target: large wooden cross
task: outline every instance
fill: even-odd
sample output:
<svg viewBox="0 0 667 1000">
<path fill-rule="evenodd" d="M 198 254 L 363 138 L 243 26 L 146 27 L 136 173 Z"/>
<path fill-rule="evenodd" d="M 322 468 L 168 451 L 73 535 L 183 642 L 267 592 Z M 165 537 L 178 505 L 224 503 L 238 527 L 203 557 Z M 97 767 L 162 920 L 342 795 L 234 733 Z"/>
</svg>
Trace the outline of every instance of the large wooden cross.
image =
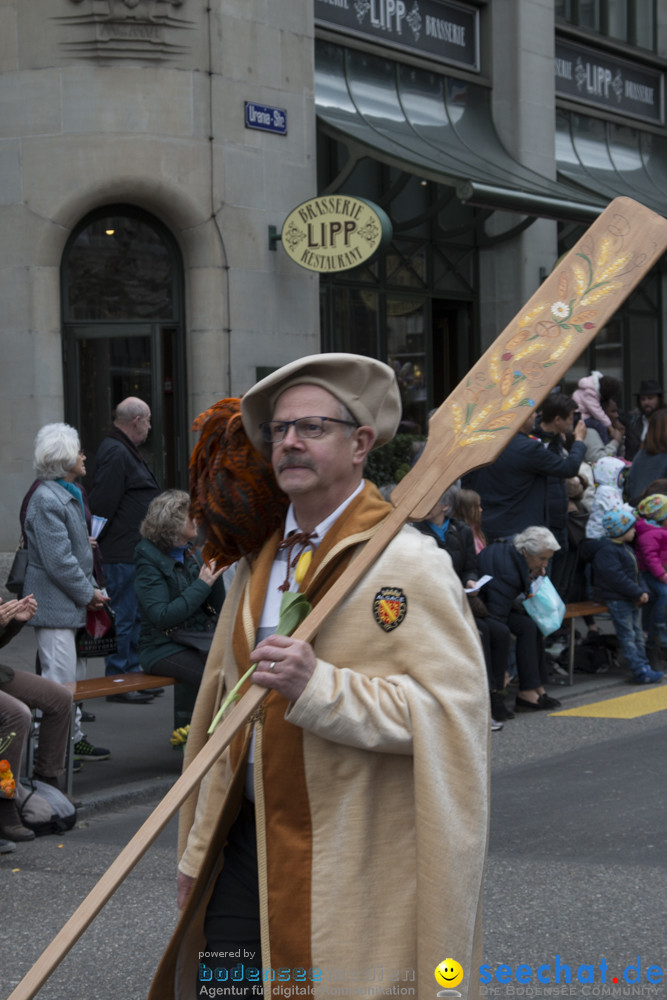
<svg viewBox="0 0 667 1000">
<path fill-rule="evenodd" d="M 526 419 L 565 373 L 667 248 L 667 221 L 629 198 L 618 198 L 611 202 L 430 419 L 428 439 L 420 459 L 392 494 L 393 510 L 375 534 L 293 635 L 311 642 L 330 613 L 343 600 L 407 520 L 423 520 L 445 490 L 464 473 L 494 460 Z M 7 1000 L 31 1000 L 237 733 L 269 692 L 253 684 L 243 698 L 232 707 L 220 726 L 70 918 Z"/>
</svg>

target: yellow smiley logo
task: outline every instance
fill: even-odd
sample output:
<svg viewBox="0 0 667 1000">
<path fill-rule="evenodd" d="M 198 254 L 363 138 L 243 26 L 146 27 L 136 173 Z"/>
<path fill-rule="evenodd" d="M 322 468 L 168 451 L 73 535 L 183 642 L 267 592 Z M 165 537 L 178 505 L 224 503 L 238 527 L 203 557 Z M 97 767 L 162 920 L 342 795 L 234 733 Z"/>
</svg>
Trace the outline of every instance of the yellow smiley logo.
<svg viewBox="0 0 667 1000">
<path fill-rule="evenodd" d="M 464 973 L 462 966 L 455 960 L 451 958 L 446 958 L 438 964 L 434 972 L 435 978 L 438 984 L 444 987 L 455 987 L 462 981 Z"/>
</svg>

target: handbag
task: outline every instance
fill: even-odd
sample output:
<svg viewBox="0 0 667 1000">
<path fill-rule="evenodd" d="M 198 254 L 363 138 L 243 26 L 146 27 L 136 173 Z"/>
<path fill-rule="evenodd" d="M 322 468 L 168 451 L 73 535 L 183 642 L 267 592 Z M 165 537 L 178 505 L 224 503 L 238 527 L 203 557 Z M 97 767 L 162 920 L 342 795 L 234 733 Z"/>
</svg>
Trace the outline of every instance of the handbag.
<svg viewBox="0 0 667 1000">
<path fill-rule="evenodd" d="M 543 636 L 547 636 L 560 629 L 565 613 L 565 605 L 549 578 L 545 576 L 536 579 L 533 584 L 531 595 L 521 603 L 528 614 L 535 622 Z"/>
<path fill-rule="evenodd" d="M 176 627 L 165 631 L 165 635 L 171 640 L 183 646 L 203 652 L 209 652 L 214 635 L 217 623 L 217 619 L 210 619 L 205 629 L 199 630 Z"/>
<path fill-rule="evenodd" d="M 76 639 L 76 646 L 77 656 L 84 658 L 99 657 L 111 655 L 117 651 L 117 639 L 114 609 L 107 605 L 105 607 L 94 610 L 88 610 L 86 624 L 77 630 Z"/>
<path fill-rule="evenodd" d="M 22 779 L 16 786 L 16 803 L 22 824 L 34 831 L 37 837 L 64 832 L 75 825 L 77 817 L 76 807 L 60 789 L 39 780 Z"/>
<path fill-rule="evenodd" d="M 28 551 L 25 544 L 25 538 L 22 533 L 6 582 L 6 588 L 20 599 L 23 595 L 26 574 L 28 563 Z"/>
</svg>

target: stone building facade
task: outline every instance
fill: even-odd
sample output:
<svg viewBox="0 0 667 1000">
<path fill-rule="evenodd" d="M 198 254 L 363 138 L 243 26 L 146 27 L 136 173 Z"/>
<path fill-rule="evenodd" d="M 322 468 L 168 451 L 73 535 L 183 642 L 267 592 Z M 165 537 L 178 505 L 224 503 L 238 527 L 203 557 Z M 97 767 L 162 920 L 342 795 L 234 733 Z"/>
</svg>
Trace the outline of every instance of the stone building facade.
<svg viewBox="0 0 667 1000">
<path fill-rule="evenodd" d="M 305 194 L 315 193 L 315 124 L 313 86 L 313 14 L 310 0 L 202 4 L 187 0 L 17 0 L 0 3 L 0 282 L 3 307 L 0 323 L 3 478 L 0 550 L 16 545 L 18 504 L 31 479 L 32 443 L 40 425 L 55 420 L 79 421 L 84 444 L 91 448 L 100 437 L 121 395 L 148 393 L 158 424 L 153 436 L 153 457 L 172 469 L 171 480 L 183 483 L 190 419 L 218 398 L 242 391 L 255 381 L 258 366 L 274 366 L 318 348 L 317 276 L 298 270 L 282 254 L 269 252 L 267 233 Z M 149 234 L 158 225 L 157 248 L 170 238 L 172 300 L 165 313 L 142 292 L 123 291 L 135 316 L 110 302 L 81 311 L 64 285 L 63 262 L 76 227 L 84 226 L 83 243 L 91 244 L 85 220 L 98 211 L 118 222 L 137 209 Z M 81 346 L 91 344 L 75 327 L 65 359 L 63 353 L 66 322 L 89 320 L 87 334 L 104 333 L 104 348 L 120 339 L 124 348 L 112 371 L 88 370 L 80 387 Z M 285 108 L 289 125 L 286 136 L 245 128 L 245 101 Z M 175 404 L 169 440 L 162 440 L 160 413 L 168 395 Z M 173 339 L 171 367 L 160 356 L 166 336 Z M 69 285 L 88 273 L 85 251 Z M 155 277 L 144 256 L 139 268 L 149 286 Z M 102 270 L 94 295 L 108 290 Z M 92 268 L 98 275 L 101 250 L 93 254 Z M 82 398 L 88 396 L 90 412 L 81 412 Z"/>
<path fill-rule="evenodd" d="M 624 9 L 649 11 L 651 19 L 620 37 L 611 18 L 615 4 L 519 0 L 208 0 L 0 0 L 0 288 L 2 293 L 0 395 L 4 487 L 0 496 L 0 551 L 9 552 L 17 543 L 19 502 L 31 480 L 32 442 L 42 423 L 64 419 L 77 426 L 92 456 L 120 398 L 133 393 L 147 399 L 155 415 L 150 458 L 163 485 L 185 485 L 192 418 L 222 396 L 242 394 L 265 371 L 316 350 L 354 350 L 387 359 L 402 375 L 410 421 L 418 427 L 520 307 L 587 223 L 614 194 L 630 194 L 659 211 L 667 205 L 664 98 L 667 15 L 654 0 Z M 339 275 L 319 275 L 296 265 L 269 234 L 305 199 L 332 191 L 358 195 L 380 204 L 394 225 L 391 245 L 377 262 Z M 662 372 L 665 270 L 659 267 L 581 364 L 581 374 L 593 364 L 623 378 L 629 406 L 636 381 Z M 604 83 L 635 71 L 628 100 L 611 105 L 558 79 L 568 61 Z M 616 136 L 631 167 L 599 165 L 597 153 Z"/>
</svg>

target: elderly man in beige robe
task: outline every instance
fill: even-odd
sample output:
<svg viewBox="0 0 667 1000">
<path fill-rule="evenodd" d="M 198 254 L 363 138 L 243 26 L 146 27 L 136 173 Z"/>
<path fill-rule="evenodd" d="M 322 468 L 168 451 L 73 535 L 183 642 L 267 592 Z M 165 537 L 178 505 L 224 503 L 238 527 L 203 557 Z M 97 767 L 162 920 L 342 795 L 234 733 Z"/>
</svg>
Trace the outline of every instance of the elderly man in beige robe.
<svg viewBox="0 0 667 1000">
<path fill-rule="evenodd" d="M 481 948 L 481 898 L 488 825 L 488 688 L 480 643 L 466 599 L 447 554 L 407 524 L 323 625 L 313 644 L 275 633 L 283 589 L 301 590 L 313 606 L 343 572 L 355 553 L 375 532 L 391 508 L 362 476 L 367 452 L 393 438 L 400 419 L 400 398 L 393 371 L 379 361 L 346 353 L 303 357 L 262 380 L 242 398 L 242 422 L 253 444 L 271 459 L 279 487 L 291 500 L 284 525 L 252 560 L 242 559 L 222 613 L 193 716 L 185 764 L 199 751 L 222 699 L 252 663 L 258 663 L 251 682 L 270 690 L 259 712 L 235 738 L 182 811 L 179 862 L 180 921 L 152 984 L 151 1000 L 205 996 L 321 997 L 334 996 L 437 996 L 434 969 L 447 957 L 464 969 L 459 995 L 477 997 Z"/>
</svg>

